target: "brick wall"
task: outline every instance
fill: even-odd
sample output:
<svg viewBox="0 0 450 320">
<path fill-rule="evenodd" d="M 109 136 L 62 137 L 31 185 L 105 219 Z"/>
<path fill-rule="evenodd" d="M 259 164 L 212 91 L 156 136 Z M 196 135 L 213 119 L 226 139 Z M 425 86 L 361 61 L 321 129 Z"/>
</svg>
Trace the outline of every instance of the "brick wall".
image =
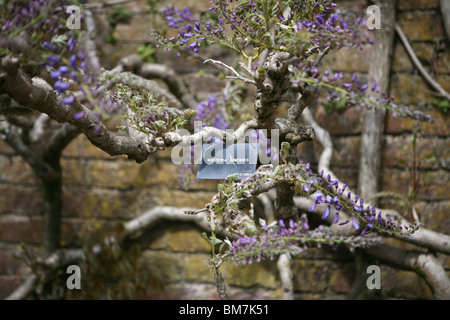
<svg viewBox="0 0 450 320">
<path fill-rule="evenodd" d="M 170 151 L 163 151 L 140 165 L 120 157 L 111 157 L 90 144 L 81 134 L 64 151 L 62 161 L 64 185 L 63 232 L 62 246 L 76 247 L 97 239 L 115 228 L 119 222 L 129 220 L 155 205 L 202 207 L 216 191 L 216 181 L 203 181 L 194 185 L 187 191 L 177 188 L 179 168 L 171 163 Z M 156 279 L 143 296 L 151 298 L 217 298 L 212 273 L 207 265 L 210 249 L 199 228 L 192 224 L 172 223 L 164 221 L 146 232 L 139 241 L 142 247 L 142 258 L 152 279 Z M 23 262 L 13 258 L 21 250 L 22 241 L 30 250 L 39 252 L 42 239 L 42 192 L 40 183 L 31 170 L 13 150 L 0 140 L 0 298 L 5 297 L 15 289 L 29 271 Z M 428 107 L 428 111 L 438 120 L 436 125 L 420 124 L 420 134 L 417 143 L 418 158 L 422 159 L 421 176 L 424 185 L 418 195 L 417 209 L 422 220 L 428 228 L 449 234 L 450 230 L 448 215 L 450 198 L 447 188 L 450 175 L 450 161 L 449 154 L 450 130 L 448 114 L 442 112 L 435 107 Z M 442 24 L 438 0 L 399 0 L 397 19 L 425 67 L 432 73 L 446 90 L 450 92 L 450 50 Z M 313 249 L 292 261 L 296 298 L 342 299 L 348 293 L 356 276 L 355 256 L 346 250 Z M 343 112 L 327 112 L 321 104 L 313 107 L 318 123 L 328 129 L 333 136 L 334 150 L 332 170 L 355 189 L 359 162 L 360 124 L 360 112 L 354 108 Z M 412 181 L 407 162 L 411 159 L 411 141 L 416 122 L 407 119 L 387 117 L 382 158 L 381 190 L 397 192 L 407 195 Z M 134 52 L 139 45 L 151 40 L 146 23 L 150 19 L 143 1 L 136 1 L 126 5 L 136 15 L 129 25 L 119 25 L 114 32 L 115 46 L 102 41 L 110 31 L 104 20 L 105 11 L 99 11 L 98 44 L 106 67 L 113 67 L 120 57 Z M 275 262 L 268 261 L 258 265 L 239 267 L 226 263 L 221 267 L 232 298 L 281 298 L 280 283 Z M 416 106 L 430 105 L 434 97 L 429 94 L 430 89 L 415 69 L 398 39 L 396 39 L 390 89 L 398 99 Z M 182 63 L 173 55 L 161 51 L 156 54 L 158 63 L 167 63 L 179 73 L 199 100 L 223 89 L 224 80 L 208 73 L 200 74 L 198 70 L 206 68 L 199 61 L 191 60 Z M 430 298 L 431 294 L 424 282 L 414 273 L 382 266 L 382 290 L 380 298 Z M 327 57 L 324 63 L 348 74 L 368 71 L 369 48 L 362 52 L 342 50 Z M 322 147 L 316 142 L 306 142 L 300 148 L 302 160 L 316 164 Z M 363 13 L 368 4 L 364 1 L 342 1 L 343 7 Z M 193 11 L 202 11 L 208 0 L 196 1 L 178 1 L 178 6 L 188 5 Z M 220 50 L 213 49 L 212 54 L 227 59 Z M 403 208 L 385 199 L 382 204 Z"/>
</svg>

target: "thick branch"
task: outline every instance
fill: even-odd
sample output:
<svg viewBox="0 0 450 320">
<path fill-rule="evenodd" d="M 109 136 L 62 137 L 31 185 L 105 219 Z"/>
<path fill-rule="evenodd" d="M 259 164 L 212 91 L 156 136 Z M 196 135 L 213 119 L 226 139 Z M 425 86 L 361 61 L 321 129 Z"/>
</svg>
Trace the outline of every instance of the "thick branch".
<svg viewBox="0 0 450 320">
<path fill-rule="evenodd" d="M 394 236 L 404 241 L 411 243 L 439 252 L 450 254 L 450 236 L 427 229 L 422 226 L 414 233 L 408 236 Z M 343 184 L 334 174 L 329 167 L 333 150 L 333 146 L 329 132 L 318 125 L 313 118 L 309 110 L 306 108 L 303 114 L 306 120 L 315 130 L 317 140 L 323 145 L 323 150 L 320 156 L 318 168 L 319 171 L 324 171 L 324 174 L 330 174 L 332 180 L 338 180 L 341 187 Z M 409 225 L 411 223 L 405 219 L 397 212 L 393 210 L 378 209 L 377 207 L 376 212 L 382 211 L 382 220 L 386 221 L 387 214 L 398 219 L 399 224 Z M 334 225 L 330 228 L 339 234 L 350 235 L 355 233 L 355 229 L 349 224 L 342 226 Z M 306 211 L 312 206 L 313 201 L 309 199 L 300 200 L 297 196 L 295 200 L 297 206 Z M 315 212 L 321 216 L 326 208 L 322 206 L 318 206 Z M 350 218 L 341 212 L 339 219 L 339 223 Z M 355 199 L 355 194 L 348 186 L 346 191 L 351 193 L 350 201 Z M 331 208 L 332 211 L 329 216 L 328 221 L 330 223 L 334 216 L 334 208 Z"/>
<path fill-rule="evenodd" d="M 120 239 L 108 238 L 104 242 L 118 241 L 120 242 L 124 240 L 137 237 L 151 227 L 162 220 L 178 221 L 183 222 L 193 222 L 200 226 L 202 229 L 209 230 L 209 225 L 204 214 L 190 215 L 183 213 L 186 211 L 198 211 L 197 209 L 187 208 L 163 207 L 154 207 L 136 218 L 130 221 L 124 225 L 124 231 Z M 44 261 L 41 267 L 38 275 L 31 275 L 25 282 L 6 298 L 8 300 L 15 300 L 24 299 L 35 290 L 37 286 L 48 281 L 52 274 L 56 272 L 66 265 L 73 264 L 85 259 L 84 251 L 81 249 L 73 249 L 71 250 L 57 250 Z M 236 239 L 235 235 L 230 234 L 219 228 L 217 232 L 232 239 Z M 92 252 L 100 255 L 102 246 L 100 244 L 93 247 Z"/>
<path fill-rule="evenodd" d="M 0 129 L 0 133 L 2 133 L 4 138 L 3 138 L 6 143 L 15 150 L 17 154 L 21 156 L 29 165 L 32 169 L 35 174 L 44 181 L 50 181 L 55 179 L 58 175 L 54 168 L 35 152 L 27 145 L 23 141 L 21 138 L 20 129 L 7 123 L 8 128 Z"/>
<path fill-rule="evenodd" d="M 293 295 L 294 289 L 293 280 L 292 282 L 293 276 L 292 271 L 290 267 L 290 258 L 289 254 L 281 254 L 278 259 L 277 266 L 279 272 L 282 285 L 281 287 L 282 291 L 282 300 L 293 300 Z"/>
<path fill-rule="evenodd" d="M 392 266 L 398 268 L 415 271 L 420 276 L 421 276 L 430 288 L 435 299 L 441 299 L 446 300 L 450 299 L 450 281 L 441 262 L 437 259 L 435 255 L 428 253 L 409 251 L 399 249 L 385 245 L 381 245 L 364 249 L 374 257 L 379 259 L 384 263 Z"/>
<path fill-rule="evenodd" d="M 382 140 L 384 128 L 384 114 L 380 113 L 377 109 L 363 110 L 362 121 L 361 146 L 361 153 L 359 169 L 358 186 L 358 191 L 361 196 L 365 198 L 378 192 L 378 181 Z M 371 55 L 368 78 L 369 83 L 376 82 L 380 87 L 380 92 L 387 93 L 389 87 L 391 63 L 393 48 L 394 33 L 393 26 L 395 24 L 396 0 L 378 0 L 374 3 L 380 6 L 383 18 L 383 28 L 378 30 L 373 31 L 374 44 L 371 49 Z M 368 98 L 374 100 L 381 94 L 377 92 L 368 90 Z"/>
<path fill-rule="evenodd" d="M 110 134 L 102 122 L 95 117 L 92 111 L 77 102 L 72 106 L 65 105 L 59 100 L 54 90 L 45 82 L 39 79 L 35 79 L 31 80 L 25 73 L 18 68 L 18 60 L 13 61 L 8 61 L 3 60 L 0 69 L 0 91 L 8 94 L 15 100 L 22 105 L 46 114 L 51 118 L 61 123 L 70 123 L 77 127 L 85 134 L 92 144 L 98 147 L 111 155 L 120 155 L 124 154 L 140 163 L 146 160 L 151 151 L 141 140 L 123 136 L 114 136 Z M 75 119 L 75 114 L 81 110 L 86 114 L 82 119 Z"/>
<path fill-rule="evenodd" d="M 441 12 L 448 39 L 450 39 L 450 2 L 446 0 L 440 0 L 440 2 Z"/>
<path fill-rule="evenodd" d="M 44 157 L 48 163 L 53 163 L 58 162 L 62 152 L 69 143 L 80 133 L 79 129 L 75 126 L 69 123 L 64 123 L 60 128 L 55 131 L 51 137 L 47 147 L 44 153 Z"/>
<path fill-rule="evenodd" d="M 155 78 L 163 80 L 168 86 L 170 92 L 181 102 L 184 108 L 188 108 L 195 109 L 198 104 L 198 102 L 188 90 L 185 85 L 180 79 L 172 68 L 161 64 L 145 63 L 135 54 L 122 58 L 112 72 L 116 73 L 128 71 L 147 79 Z"/>
</svg>

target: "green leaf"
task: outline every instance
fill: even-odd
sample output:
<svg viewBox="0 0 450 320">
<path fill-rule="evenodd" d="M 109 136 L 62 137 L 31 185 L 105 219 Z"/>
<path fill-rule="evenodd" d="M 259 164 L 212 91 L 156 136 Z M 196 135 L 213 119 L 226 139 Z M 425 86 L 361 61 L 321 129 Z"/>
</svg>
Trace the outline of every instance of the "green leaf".
<svg viewBox="0 0 450 320">
<path fill-rule="evenodd" d="M 209 240 L 212 245 L 215 245 L 223 243 L 223 241 L 222 240 L 215 237 L 216 236 L 211 236 L 209 239 Z"/>
<path fill-rule="evenodd" d="M 291 148 L 289 143 L 287 142 L 282 142 L 281 145 L 280 156 L 284 163 L 285 161 L 286 163 L 286 159 L 289 154 Z"/>
<path fill-rule="evenodd" d="M 162 120 L 157 120 L 159 121 L 155 121 L 154 124 L 157 130 L 160 130 L 165 127 L 166 123 L 166 122 Z"/>
<path fill-rule="evenodd" d="M 224 240 L 224 243 L 228 245 L 230 248 L 232 245 L 232 244 L 230 240 L 229 240 L 227 236 Z"/>
<path fill-rule="evenodd" d="M 259 218 L 259 225 L 262 226 L 266 225 L 267 224 L 265 219 Z"/>
</svg>

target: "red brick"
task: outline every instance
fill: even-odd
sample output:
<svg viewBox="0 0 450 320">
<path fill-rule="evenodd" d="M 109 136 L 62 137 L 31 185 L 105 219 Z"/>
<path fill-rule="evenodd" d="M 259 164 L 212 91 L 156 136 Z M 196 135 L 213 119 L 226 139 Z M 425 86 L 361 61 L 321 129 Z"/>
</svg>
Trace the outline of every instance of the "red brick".
<svg viewBox="0 0 450 320">
<path fill-rule="evenodd" d="M 17 243 L 24 242 L 32 244 L 38 244 L 42 242 L 42 236 L 43 224 L 42 219 L 38 218 L 31 220 L 29 218 L 21 216 L 13 216 L 10 215 L 6 216 L 0 216 L 0 241 L 12 243 Z"/>
<path fill-rule="evenodd" d="M 2 139 L 0 139 L 0 155 L 6 155 L 10 156 L 11 155 L 16 155 L 16 153 L 13 148 L 12 148 Z"/>
<path fill-rule="evenodd" d="M 444 30 L 440 27 L 442 24 L 442 19 L 438 11 L 432 10 L 428 10 L 426 11 L 412 11 L 400 12 L 398 15 L 398 22 L 403 31 L 408 38 L 410 42 L 415 41 L 433 41 L 436 39 L 446 39 L 446 35 Z"/>
<path fill-rule="evenodd" d="M 37 185 L 41 183 L 40 179 L 36 176 L 34 172 L 28 164 L 19 156 L 15 157 L 5 158 L 0 157 L 0 182 L 7 183 Z"/>
<path fill-rule="evenodd" d="M 16 289 L 21 285 L 21 281 L 15 277 L 5 276 L 0 276 L 0 299 L 4 299 L 10 295 Z"/>
<path fill-rule="evenodd" d="M 399 0 L 397 9 L 400 10 L 423 9 L 436 8 L 439 8 L 439 0 Z"/>
<path fill-rule="evenodd" d="M 334 146 L 333 154 L 331 162 L 332 165 L 337 166 L 344 167 L 342 166 L 359 167 L 360 149 L 361 149 L 360 142 L 361 139 L 358 135 L 353 137 L 349 137 L 333 138 L 333 148 Z"/>
<path fill-rule="evenodd" d="M 11 276 L 14 275 L 18 275 L 20 268 L 23 262 L 13 256 L 15 252 L 14 252 L 13 248 L 7 247 L 5 248 L 1 248 L 0 251 L 0 275 L 7 275 Z"/>
<path fill-rule="evenodd" d="M 407 136 L 385 136 L 382 154 L 382 166 L 410 168 L 413 164 L 413 156 L 412 135 Z M 416 160 L 422 169 L 438 169 L 441 162 L 445 161 L 445 153 L 450 143 L 448 139 L 441 139 L 434 137 L 436 138 L 418 138 L 416 141 Z"/>
<path fill-rule="evenodd" d="M 323 108 L 325 107 L 320 106 L 317 111 L 315 117 L 316 120 L 319 125 L 329 131 L 330 135 L 351 135 L 356 134 L 361 132 L 361 111 L 354 107 L 341 112 L 336 111 L 328 112 Z"/>
<path fill-rule="evenodd" d="M 14 185 L 0 185 L 0 213 L 10 213 L 33 214 L 37 213 L 41 211 L 43 206 L 42 191 L 40 188 L 28 187 L 18 187 Z"/>
<path fill-rule="evenodd" d="M 424 111 L 425 113 L 430 115 L 434 120 L 434 123 L 421 122 L 419 124 L 421 129 L 420 133 L 424 135 L 428 135 L 439 136 L 444 137 L 450 135 L 450 113 L 443 113 L 435 108 L 431 110 L 429 109 Z M 397 134 L 409 132 L 413 131 L 416 121 L 410 118 L 402 117 L 398 117 L 394 118 L 390 113 L 386 118 L 385 133 L 392 134 Z"/>
</svg>

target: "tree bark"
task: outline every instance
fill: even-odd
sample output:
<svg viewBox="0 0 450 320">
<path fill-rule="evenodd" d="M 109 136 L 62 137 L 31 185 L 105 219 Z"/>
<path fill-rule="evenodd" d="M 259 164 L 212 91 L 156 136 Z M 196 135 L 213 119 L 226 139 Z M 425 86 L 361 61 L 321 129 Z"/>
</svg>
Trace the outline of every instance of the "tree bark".
<svg viewBox="0 0 450 320">
<path fill-rule="evenodd" d="M 450 2 L 447 0 L 440 0 L 441 12 L 443 20 L 447 35 L 448 39 L 450 39 Z"/>
<path fill-rule="evenodd" d="M 396 0 L 377 0 L 373 2 L 381 8 L 381 20 L 382 24 L 381 29 L 372 31 L 374 40 L 374 44 L 371 51 L 368 81 L 370 87 L 376 81 L 380 90 L 368 90 L 368 98 L 373 99 L 380 97 L 380 93 L 387 93 L 389 86 L 391 63 L 393 48 L 396 4 Z M 368 197 L 377 193 L 382 139 L 384 128 L 384 115 L 377 110 L 372 109 L 363 111 L 361 146 L 361 156 L 359 169 L 358 186 L 358 193 L 363 197 Z"/>
</svg>

